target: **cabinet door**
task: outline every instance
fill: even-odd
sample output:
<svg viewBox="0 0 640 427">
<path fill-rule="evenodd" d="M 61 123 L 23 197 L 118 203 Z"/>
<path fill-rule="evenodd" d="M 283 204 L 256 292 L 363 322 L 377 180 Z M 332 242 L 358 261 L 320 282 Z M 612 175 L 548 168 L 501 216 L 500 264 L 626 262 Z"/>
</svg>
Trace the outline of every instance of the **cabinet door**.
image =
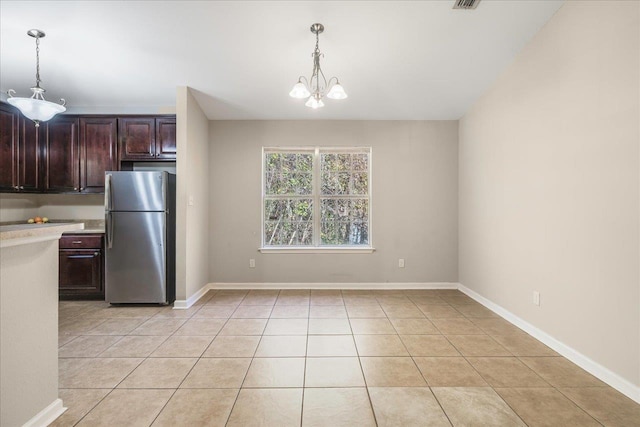
<svg viewBox="0 0 640 427">
<path fill-rule="evenodd" d="M 79 122 L 80 132 L 79 138 L 80 152 L 80 191 L 86 193 L 104 193 L 105 179 L 105 171 L 113 171 L 118 169 L 117 154 L 116 155 L 117 143 L 117 118 L 101 118 L 97 117 L 93 118 L 88 118 L 80 118 Z"/>
<path fill-rule="evenodd" d="M 61 249 L 59 252 L 59 290 L 60 296 L 93 297 L 104 297 L 103 276 L 103 254 L 101 249 Z"/>
<path fill-rule="evenodd" d="M 44 190 L 47 192 L 70 192 L 79 191 L 79 154 L 78 131 L 78 118 L 64 117 L 59 116 L 46 124 L 45 147 L 45 180 Z"/>
<path fill-rule="evenodd" d="M 18 112 L 6 105 L 0 103 L 0 191 L 16 191 L 18 174 L 17 168 L 18 164 L 17 158 L 18 150 L 18 136 L 19 116 Z"/>
<path fill-rule="evenodd" d="M 41 172 L 41 145 L 39 135 L 40 128 L 36 127 L 34 122 L 26 118 L 22 117 L 20 120 L 19 133 L 18 172 L 18 183 L 20 191 L 29 191 L 34 192 L 40 190 L 42 185 Z"/>
<path fill-rule="evenodd" d="M 156 155 L 156 139 L 155 118 L 120 118 L 118 132 L 120 140 L 120 160 L 146 160 L 155 159 Z"/>
<path fill-rule="evenodd" d="M 158 118 L 156 121 L 156 157 L 159 159 L 176 159 L 176 118 Z"/>
</svg>

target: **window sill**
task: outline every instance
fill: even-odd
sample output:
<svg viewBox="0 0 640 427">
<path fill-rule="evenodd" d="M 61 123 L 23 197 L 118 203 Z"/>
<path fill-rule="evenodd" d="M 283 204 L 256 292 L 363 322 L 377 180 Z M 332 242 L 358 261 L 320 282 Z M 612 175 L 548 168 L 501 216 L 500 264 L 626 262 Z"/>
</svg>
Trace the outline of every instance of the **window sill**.
<svg viewBox="0 0 640 427">
<path fill-rule="evenodd" d="M 373 253 L 376 248 L 365 246 L 367 247 L 262 247 L 257 250 L 262 253 L 273 253 L 296 254 L 356 254 Z"/>
</svg>

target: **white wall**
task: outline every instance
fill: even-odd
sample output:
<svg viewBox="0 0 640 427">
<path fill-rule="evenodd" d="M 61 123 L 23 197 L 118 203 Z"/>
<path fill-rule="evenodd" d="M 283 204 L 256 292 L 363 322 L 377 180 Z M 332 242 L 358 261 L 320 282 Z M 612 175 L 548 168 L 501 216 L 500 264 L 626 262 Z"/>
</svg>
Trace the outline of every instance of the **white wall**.
<svg viewBox="0 0 640 427">
<path fill-rule="evenodd" d="M 324 283 L 391 282 L 457 282 L 457 121 L 211 121 L 210 126 L 210 177 L 211 195 L 209 277 L 212 282 Z M 262 167 L 261 150 L 263 146 L 372 146 L 372 243 L 376 250 L 373 254 L 262 254 L 258 252 L 261 242 L 261 179 Z M 405 269 L 398 268 L 398 258 L 406 259 Z M 256 258 L 256 268 L 249 269 L 249 258 Z"/>
<path fill-rule="evenodd" d="M 560 9 L 488 91 L 460 121 L 460 281 L 464 285 L 501 306 L 608 369 L 630 384 L 640 385 L 639 168 L 640 109 L 639 105 L 640 3 L 629 1 L 569 1 Z M 532 305 L 532 291 L 541 292 L 541 306 Z"/>
<path fill-rule="evenodd" d="M 0 194 L 0 223 L 5 222 L 25 221 L 27 219 L 38 215 L 39 202 L 36 195 L 8 194 Z"/>
<path fill-rule="evenodd" d="M 187 300 L 209 282 L 208 252 L 209 238 L 208 222 L 209 214 L 209 182 L 208 178 L 209 160 L 209 122 L 188 87 L 178 87 L 176 103 L 177 117 L 177 215 L 176 292 L 178 300 Z M 189 198 L 193 198 L 193 205 L 188 205 Z"/>
</svg>

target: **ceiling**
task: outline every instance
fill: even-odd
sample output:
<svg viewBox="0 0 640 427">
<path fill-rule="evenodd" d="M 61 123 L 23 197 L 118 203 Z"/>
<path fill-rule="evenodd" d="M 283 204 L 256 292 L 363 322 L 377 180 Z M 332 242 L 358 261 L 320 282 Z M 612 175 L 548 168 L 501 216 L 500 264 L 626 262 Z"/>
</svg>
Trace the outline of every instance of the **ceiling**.
<svg viewBox="0 0 640 427">
<path fill-rule="evenodd" d="M 66 97 L 70 112 L 155 112 L 175 107 L 176 86 L 190 86 L 209 119 L 342 119 L 365 120 L 439 120 L 460 118 L 562 4 L 562 0 L 514 1 L 482 0 L 476 10 L 452 10 L 453 0 L 421 1 L 195 1 L 0 1 L 0 90 L 16 89 L 18 96 L 28 96 L 35 79 L 35 41 L 26 35 L 27 29 L 38 28 L 48 33 L 41 43 L 41 74 L 48 101 Z M 323 23 L 326 31 L 320 36 L 320 47 L 325 56 L 320 63 L 327 77 L 337 75 L 350 97 L 344 101 L 327 100 L 325 108 L 314 110 L 303 106 L 304 100 L 291 99 L 287 94 L 300 75 L 310 75 L 315 38 L 308 27 L 315 22 Z"/>
</svg>

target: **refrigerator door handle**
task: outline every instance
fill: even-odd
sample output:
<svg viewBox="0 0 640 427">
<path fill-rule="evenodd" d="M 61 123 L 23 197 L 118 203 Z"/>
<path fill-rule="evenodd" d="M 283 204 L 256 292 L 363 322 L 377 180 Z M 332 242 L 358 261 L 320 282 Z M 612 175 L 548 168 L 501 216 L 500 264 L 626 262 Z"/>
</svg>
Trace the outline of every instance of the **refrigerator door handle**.
<svg viewBox="0 0 640 427">
<path fill-rule="evenodd" d="M 110 174 L 106 174 L 105 177 L 105 208 L 109 213 L 112 209 L 112 198 L 111 181 L 112 175 Z"/>
<path fill-rule="evenodd" d="M 165 211 L 165 213 L 168 209 L 167 204 L 167 195 L 166 178 L 165 174 L 161 174 L 160 177 L 162 184 L 161 192 L 163 197 L 162 206 Z"/>
<path fill-rule="evenodd" d="M 111 211 L 108 211 L 106 216 L 106 220 L 105 224 L 107 241 L 107 249 L 111 249 L 113 245 L 113 228 L 114 230 L 113 221 L 113 215 Z"/>
</svg>

